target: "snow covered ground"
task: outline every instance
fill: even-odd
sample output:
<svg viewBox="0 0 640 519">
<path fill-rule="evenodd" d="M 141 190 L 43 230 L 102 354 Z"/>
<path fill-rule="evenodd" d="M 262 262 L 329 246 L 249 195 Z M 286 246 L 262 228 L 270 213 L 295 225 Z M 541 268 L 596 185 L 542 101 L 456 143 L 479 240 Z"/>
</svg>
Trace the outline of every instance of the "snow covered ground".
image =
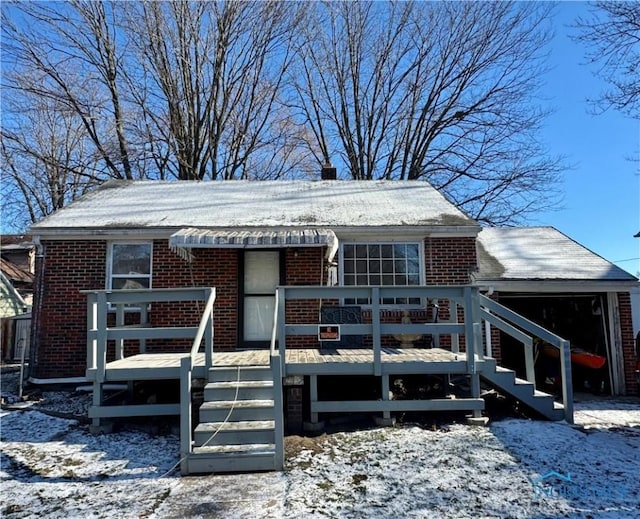
<svg viewBox="0 0 640 519">
<path fill-rule="evenodd" d="M 286 472 L 181 478 L 175 468 L 178 461 L 179 444 L 177 436 L 129 426 L 109 435 L 92 436 L 83 420 L 59 417 L 82 415 L 88 403 L 87 394 L 45 393 L 42 400 L 19 410 L 5 408 L 0 414 L 1 454 L 0 485 L 0 517 L 115 517 L 119 518 L 214 517 L 246 518 L 273 517 L 396 517 L 455 518 L 503 517 L 640 518 L 640 405 L 639 401 L 601 399 L 577 404 L 576 426 L 519 419 L 498 420 L 486 428 L 455 424 L 426 428 L 411 426 L 336 433 L 313 439 L 292 438 Z M 2 374 L 3 398 L 8 404 L 17 400 L 8 383 L 13 375 Z"/>
</svg>

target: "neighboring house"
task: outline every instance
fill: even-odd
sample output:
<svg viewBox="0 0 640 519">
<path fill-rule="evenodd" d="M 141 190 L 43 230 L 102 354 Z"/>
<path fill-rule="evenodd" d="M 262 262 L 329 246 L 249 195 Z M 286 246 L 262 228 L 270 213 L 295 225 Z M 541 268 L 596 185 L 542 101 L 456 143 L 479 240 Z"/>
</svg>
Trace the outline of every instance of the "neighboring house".
<svg viewBox="0 0 640 519">
<path fill-rule="evenodd" d="M 26 236 L 5 235 L 0 238 L 0 306 L 2 359 L 12 359 L 19 358 L 22 348 L 29 345 L 30 335 L 30 313 L 33 297 L 34 271 L 35 247 Z"/>
<path fill-rule="evenodd" d="M 572 418 L 567 338 L 574 330 L 560 327 L 560 321 L 577 318 L 587 307 L 596 340 L 589 342 L 576 335 L 577 346 L 606 354 L 611 369 L 604 388 L 617 393 L 638 394 L 632 375 L 633 345 L 629 291 L 638 281 L 551 228 L 483 229 L 423 181 L 328 181 L 110 182 L 34 225 L 31 230 L 38 245 L 38 289 L 35 304 L 34 377 L 45 379 L 86 376 L 94 383 L 93 427 L 104 418 L 178 413 L 170 404 L 102 406 L 103 382 L 180 378 L 189 393 L 192 377 L 209 378 L 196 435 L 196 446 L 209 444 L 204 433 L 234 395 L 254 395 L 241 412 L 264 420 L 265 394 L 275 402 L 275 433 L 248 431 L 244 449 L 263 438 L 277 445 L 269 460 L 246 464 L 247 469 L 270 468 L 282 466 L 277 407 L 284 404 L 286 424 L 316 421 L 329 412 L 380 412 L 387 421 L 395 411 L 466 410 L 477 419 L 485 404 L 480 397 L 480 377 L 551 419 Z M 392 401 L 389 394 L 411 374 L 456 376 L 468 380 L 463 397 Z M 532 337 L 543 337 L 566 361 L 562 388 L 564 407 L 533 388 L 538 364 Z M 177 346 L 158 339 L 161 333 L 185 338 L 171 327 L 198 327 L 214 350 L 203 357 L 192 356 L 188 367 L 171 357 Z M 207 450 L 182 471 L 240 470 L 237 459 L 227 466 Z M 197 304 L 184 303 L 175 288 L 214 287 L 216 296 L 209 325 L 206 291 Z M 195 456 L 188 426 L 183 427 L 184 460 Z M 499 368 L 488 353 L 507 363 L 530 383 L 515 380 L 515 372 Z M 509 311 L 506 305 L 550 328 L 550 333 Z M 512 354 L 511 336 L 522 346 L 520 356 Z M 192 341 L 177 342 L 181 352 L 188 352 Z M 335 327 L 326 328 L 319 323 L 341 324 L 343 338 Z M 264 377 L 273 379 L 273 389 L 264 389 Z M 134 366 L 126 360 L 134 357 L 143 361 Z M 182 406 L 183 423 L 192 423 Z M 268 374 L 254 368 L 258 365 L 272 369 Z M 544 300 L 539 318 L 537 300 Z"/>
</svg>

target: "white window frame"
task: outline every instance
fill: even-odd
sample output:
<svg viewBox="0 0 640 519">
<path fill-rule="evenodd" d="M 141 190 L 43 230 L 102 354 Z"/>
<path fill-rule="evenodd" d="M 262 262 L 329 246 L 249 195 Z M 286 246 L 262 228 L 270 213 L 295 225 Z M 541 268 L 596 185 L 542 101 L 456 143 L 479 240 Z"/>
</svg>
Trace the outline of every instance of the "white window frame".
<svg viewBox="0 0 640 519">
<path fill-rule="evenodd" d="M 149 263 L 149 274 L 132 274 L 122 275 L 116 274 L 115 279 L 130 278 L 148 279 L 149 283 L 149 288 L 152 288 L 153 272 L 153 241 L 114 241 L 108 243 L 107 257 L 106 290 L 113 290 L 113 282 L 114 278 L 113 269 L 113 254 L 115 246 L 128 245 L 148 245 L 150 248 Z M 129 306 L 127 309 L 132 310 L 138 309 L 138 307 Z"/>
<path fill-rule="evenodd" d="M 390 246 L 399 245 L 413 245 L 417 247 L 418 255 L 419 285 L 424 285 L 426 280 L 424 253 L 424 243 L 420 241 L 348 241 L 340 244 L 340 286 L 377 286 L 379 285 L 345 285 L 345 255 L 344 246 L 355 246 L 362 245 L 366 246 L 373 245 L 377 245 L 381 246 L 386 245 Z M 387 307 L 412 309 L 423 308 L 423 301 L 416 303 L 381 303 L 381 307 Z M 366 308 L 370 307 L 371 303 L 359 303 L 350 301 L 347 303 L 344 298 L 341 304 L 357 304 Z M 381 285 L 378 286 L 418 286 L 418 285 Z M 369 267 L 367 267 L 367 276 L 369 273 Z M 395 257 L 391 259 L 395 260 Z"/>
</svg>

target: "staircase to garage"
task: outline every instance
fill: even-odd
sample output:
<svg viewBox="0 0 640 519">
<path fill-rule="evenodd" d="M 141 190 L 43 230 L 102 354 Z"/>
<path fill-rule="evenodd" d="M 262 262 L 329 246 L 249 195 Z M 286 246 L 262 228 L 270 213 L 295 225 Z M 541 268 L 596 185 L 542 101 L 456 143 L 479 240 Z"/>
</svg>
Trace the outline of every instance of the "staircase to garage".
<svg viewBox="0 0 640 519">
<path fill-rule="evenodd" d="M 269 366 L 221 366 L 210 368 L 207 383 L 204 389 L 204 400 L 199 411 L 199 422 L 194 431 L 194 445 L 188 460 L 189 473 L 218 473 L 278 470 L 276 459 L 276 439 L 274 387 L 273 372 Z"/>
<path fill-rule="evenodd" d="M 481 377 L 490 385 L 502 393 L 512 397 L 536 412 L 550 420 L 555 421 L 562 421 L 565 417 L 565 410 L 563 405 L 555 401 L 553 396 L 544 392 L 535 389 L 535 385 L 531 382 L 517 377 L 515 371 L 498 365 L 496 359 L 485 357 Z"/>
</svg>

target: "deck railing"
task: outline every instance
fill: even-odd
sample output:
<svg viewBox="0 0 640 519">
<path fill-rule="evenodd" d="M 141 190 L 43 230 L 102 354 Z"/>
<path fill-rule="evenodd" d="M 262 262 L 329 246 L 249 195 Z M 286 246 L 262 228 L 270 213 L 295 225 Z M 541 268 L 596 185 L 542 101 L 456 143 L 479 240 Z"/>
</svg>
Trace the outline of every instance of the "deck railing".
<svg viewBox="0 0 640 519">
<path fill-rule="evenodd" d="M 204 337 L 205 341 L 205 357 L 207 366 L 211 366 L 213 350 L 213 306 L 215 299 L 215 288 L 197 288 L 83 291 L 87 296 L 87 367 L 91 378 L 101 382 L 104 381 L 109 340 L 114 342 L 116 360 L 124 358 L 124 341 L 128 339 L 137 340 L 139 344 L 138 353 L 146 352 L 146 339 L 193 339 L 191 354 L 195 355 Z M 187 302 L 206 302 L 199 326 L 166 326 L 152 327 L 148 319 L 149 313 L 148 307 L 154 303 L 175 302 Z M 126 325 L 124 316 L 128 313 L 132 314 L 139 313 L 140 318 L 138 323 Z M 108 326 L 108 316 L 111 312 L 115 313 L 115 326 Z"/>
<path fill-rule="evenodd" d="M 87 376 L 93 379 L 94 386 L 93 399 L 93 408 L 100 408 L 103 402 L 101 384 L 105 381 L 108 349 L 109 343 L 113 342 L 115 348 L 114 356 L 116 360 L 125 358 L 124 341 L 130 339 L 138 341 L 138 353 L 146 352 L 146 339 L 192 339 L 191 348 L 180 361 L 180 390 L 181 468 L 185 469 L 189 453 L 192 449 L 191 410 L 191 384 L 193 368 L 204 338 L 205 369 L 211 368 L 213 361 L 213 308 L 217 291 L 214 287 L 203 288 L 83 291 L 87 296 Z M 198 326 L 170 326 L 152 327 L 149 321 L 149 308 L 152 304 L 187 302 L 205 303 Z M 138 407 L 146 407 L 145 415 L 171 413 L 172 406 L 153 404 Z M 126 313 L 139 314 L 138 323 L 125 325 Z M 109 312 L 115 312 L 115 326 L 108 327 Z M 93 416 L 93 427 L 99 427 L 101 412 Z"/>
<path fill-rule="evenodd" d="M 468 372 L 473 375 L 479 370 L 476 364 L 477 350 L 481 350 L 480 321 L 475 315 L 479 315 L 479 308 L 473 309 L 478 304 L 476 288 L 468 286 L 426 286 L 394 287 L 378 286 L 358 287 L 282 286 L 277 288 L 277 301 L 274 320 L 277 331 L 274 336 L 278 338 L 277 350 L 280 356 L 283 376 L 286 376 L 286 358 L 287 338 L 294 336 L 318 336 L 319 319 L 304 323 L 287 321 L 286 310 L 286 302 L 304 300 L 333 301 L 345 299 L 366 299 L 370 302 L 371 322 L 358 324 L 340 324 L 340 336 L 358 335 L 371 337 L 373 355 L 371 365 L 371 375 L 381 376 L 382 370 L 382 336 L 404 334 L 440 336 L 450 336 L 453 352 L 459 353 L 459 337 L 463 335 L 468 346 L 465 351 Z M 450 318 L 446 321 L 419 323 L 388 323 L 382 322 L 381 312 L 390 306 L 381 304 L 382 300 L 393 298 L 418 298 L 425 302 L 448 300 Z M 464 322 L 458 322 L 458 308 L 463 310 Z M 272 351 L 276 340 L 272 339 Z"/>
<path fill-rule="evenodd" d="M 533 337 L 539 338 L 559 350 L 562 391 L 562 402 L 564 406 L 565 420 L 573 424 L 573 404 L 570 342 L 558 336 L 491 299 L 483 295 L 479 295 L 480 309 L 481 318 L 485 321 L 519 341 L 523 345 L 524 351 L 526 380 L 535 386 L 535 361 L 533 347 Z"/>
</svg>

